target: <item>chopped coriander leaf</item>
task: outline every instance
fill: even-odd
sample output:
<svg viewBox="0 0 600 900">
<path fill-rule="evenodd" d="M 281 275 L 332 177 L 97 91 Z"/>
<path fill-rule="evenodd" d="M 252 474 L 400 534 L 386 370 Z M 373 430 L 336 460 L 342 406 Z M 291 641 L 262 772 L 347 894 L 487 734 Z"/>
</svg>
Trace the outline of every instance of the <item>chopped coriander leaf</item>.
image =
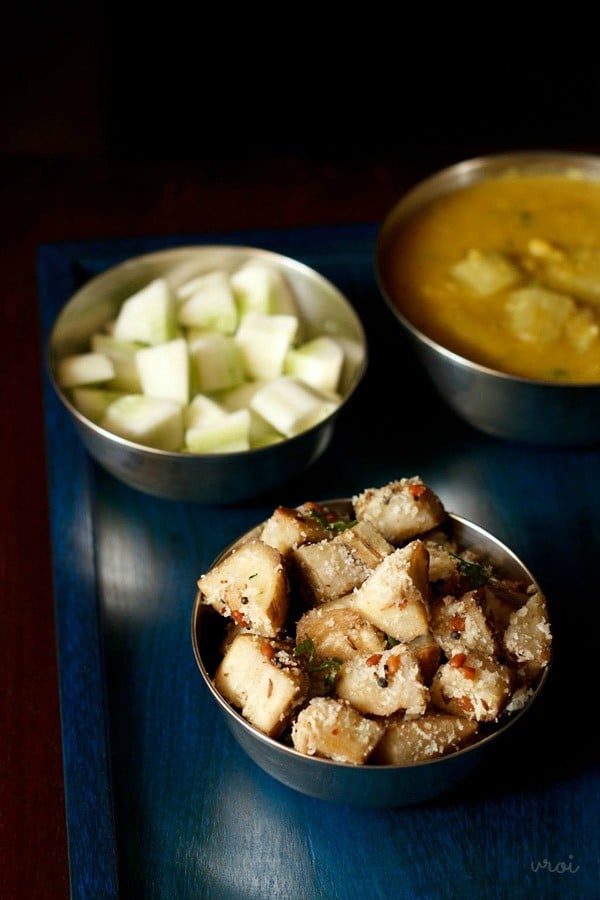
<svg viewBox="0 0 600 900">
<path fill-rule="evenodd" d="M 314 507 L 311 507 L 308 511 L 310 515 L 318 520 L 322 524 L 324 528 L 340 533 L 356 524 L 356 520 L 350 520 L 338 519 L 332 520 L 328 518 L 324 511 Z"/>
<path fill-rule="evenodd" d="M 304 640 L 297 644 L 294 650 L 294 655 L 298 657 L 306 657 L 306 663 L 308 667 L 311 665 L 314 660 L 316 652 L 312 639 L 307 636 Z"/>
<path fill-rule="evenodd" d="M 356 525 L 358 521 L 354 520 L 347 521 L 343 520 L 336 520 L 327 524 L 327 527 L 331 530 L 335 531 L 336 533 L 340 533 Z"/>
<path fill-rule="evenodd" d="M 480 587 L 488 582 L 491 576 L 491 570 L 488 566 L 484 566 L 480 564 L 470 562 L 449 551 L 449 555 L 458 562 L 458 570 L 460 574 L 464 576 L 469 583 L 474 588 Z"/>
<path fill-rule="evenodd" d="M 315 661 L 316 651 L 314 644 L 311 638 L 306 636 L 304 640 L 299 643 L 294 650 L 294 656 L 303 658 L 306 669 L 311 672 L 332 670 L 326 673 L 326 683 L 333 684 L 341 666 L 341 661 L 337 657 L 321 659 L 319 663 Z"/>
</svg>

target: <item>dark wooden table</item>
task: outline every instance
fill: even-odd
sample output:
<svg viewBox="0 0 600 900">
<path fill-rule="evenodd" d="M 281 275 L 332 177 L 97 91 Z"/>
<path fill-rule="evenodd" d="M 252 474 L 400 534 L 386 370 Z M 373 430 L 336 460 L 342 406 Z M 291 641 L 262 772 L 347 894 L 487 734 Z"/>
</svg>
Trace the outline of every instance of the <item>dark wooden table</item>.
<svg viewBox="0 0 600 900">
<path fill-rule="evenodd" d="M 0 571 L 2 575 L 3 612 L 0 630 L 0 893 L 7 898 L 59 898 L 69 896 L 69 885 L 54 615 L 42 401 L 36 265 L 36 247 L 51 241 L 228 232 L 232 230 L 379 222 L 402 191 L 435 168 L 486 148 L 453 148 L 443 154 L 391 159 L 300 159 L 285 157 L 249 161 L 145 162 L 75 160 L 4 162 L 1 169 L 0 200 L 1 219 L 0 271 L 3 347 L 1 361 L 3 401 L 0 422 Z"/>
</svg>

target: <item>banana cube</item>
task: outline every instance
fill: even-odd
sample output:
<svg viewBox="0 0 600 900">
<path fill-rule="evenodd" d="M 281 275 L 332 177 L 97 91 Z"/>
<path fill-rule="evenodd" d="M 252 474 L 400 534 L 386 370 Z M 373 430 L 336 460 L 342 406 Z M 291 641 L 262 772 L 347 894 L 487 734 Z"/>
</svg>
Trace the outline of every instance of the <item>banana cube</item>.
<svg viewBox="0 0 600 900">
<path fill-rule="evenodd" d="M 402 709 L 407 716 L 420 716 L 425 712 L 429 699 L 429 691 L 423 681 L 419 664 L 412 652 L 404 644 L 398 644 L 388 650 L 367 656 L 353 657 L 342 664 L 335 686 L 336 696 L 349 702 L 363 714 L 389 716 Z"/>
<path fill-rule="evenodd" d="M 376 527 L 391 544 L 398 544 L 423 534 L 441 524 L 447 515 L 440 499 L 418 476 L 393 481 L 382 487 L 376 488 L 369 488 L 352 498 L 356 516 L 359 521 L 368 521 Z"/>
<path fill-rule="evenodd" d="M 214 685 L 227 701 L 241 710 L 243 716 L 253 725 L 269 736 L 276 737 L 282 732 L 299 705 L 304 701 L 309 687 L 308 675 L 296 662 L 284 646 L 250 633 L 240 633 L 232 641 L 214 675 Z"/>
<path fill-rule="evenodd" d="M 281 553 L 256 538 L 248 541 L 198 579 L 201 602 L 213 608 L 221 615 L 232 618 L 237 624 L 249 628 L 258 635 L 273 638 L 279 634 L 285 623 L 289 605 L 289 584 Z"/>
<path fill-rule="evenodd" d="M 398 641 L 410 641 L 415 638 L 429 633 L 429 615 L 428 552 L 421 541 L 415 540 L 385 557 L 354 592 L 352 599 L 352 607 L 358 610 L 374 625 Z"/>
<path fill-rule="evenodd" d="M 418 719 L 394 718 L 388 722 L 385 732 L 374 751 L 372 759 L 374 763 L 392 765 L 409 765 L 439 757 L 459 749 L 473 739 L 478 731 L 478 724 L 457 716 L 442 714 L 428 714 Z"/>
<path fill-rule="evenodd" d="M 473 652 L 466 654 L 461 652 L 456 654 L 439 668 L 433 679 L 430 689 L 432 703 L 438 710 L 480 722 L 489 722 L 497 720 L 509 700 L 514 683 L 514 674 L 509 667 L 493 659 L 485 657 Z"/>
<path fill-rule="evenodd" d="M 362 715 L 354 708 L 333 698 L 318 697 L 312 699 L 306 708 L 300 712 L 292 728 L 292 737 L 294 748 L 300 752 L 310 756 L 322 757 L 345 763 L 360 765 L 368 760 L 383 732 L 383 725 Z"/>
</svg>

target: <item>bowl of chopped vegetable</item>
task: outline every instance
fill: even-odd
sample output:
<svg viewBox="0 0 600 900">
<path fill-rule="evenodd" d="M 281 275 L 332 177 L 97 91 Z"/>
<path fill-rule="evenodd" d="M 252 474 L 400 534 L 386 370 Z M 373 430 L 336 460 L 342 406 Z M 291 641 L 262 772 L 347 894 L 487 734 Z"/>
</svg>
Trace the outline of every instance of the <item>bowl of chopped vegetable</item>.
<svg viewBox="0 0 600 900">
<path fill-rule="evenodd" d="M 200 577 L 192 614 L 191 639 L 201 678 L 234 737 L 255 764 L 286 786 L 322 800 L 366 807 L 404 806 L 424 802 L 456 786 L 479 766 L 489 752 L 531 708 L 548 678 L 552 638 L 546 598 L 532 574 L 512 551 L 478 525 L 446 510 L 437 495 L 416 475 L 362 491 L 351 498 L 276 507 L 271 516 L 228 546 Z"/>
<path fill-rule="evenodd" d="M 47 351 L 48 370 L 54 387 L 90 455 L 109 472 L 132 487 L 161 498 L 220 505 L 241 501 L 268 491 L 313 463 L 329 445 L 337 418 L 359 385 L 367 367 L 367 344 L 362 324 L 350 301 L 330 281 L 304 263 L 268 250 L 242 246 L 202 245 L 169 249 L 130 259 L 89 280 L 66 304 L 52 328 Z"/>
<path fill-rule="evenodd" d="M 377 280 L 384 300 L 439 394 L 457 414 L 481 431 L 502 438 L 538 445 L 583 446 L 600 442 L 600 160 L 600 156 L 571 153 L 530 151 L 485 156 L 460 162 L 435 173 L 409 190 L 392 208 L 380 228 L 376 251 Z"/>
</svg>

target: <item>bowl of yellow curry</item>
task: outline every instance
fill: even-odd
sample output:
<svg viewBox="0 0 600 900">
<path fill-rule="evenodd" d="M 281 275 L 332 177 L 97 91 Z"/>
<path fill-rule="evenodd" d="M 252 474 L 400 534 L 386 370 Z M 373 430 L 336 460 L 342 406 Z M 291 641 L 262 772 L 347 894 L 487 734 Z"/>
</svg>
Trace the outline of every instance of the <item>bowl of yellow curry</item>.
<svg viewBox="0 0 600 900">
<path fill-rule="evenodd" d="M 421 181 L 400 198 L 382 223 L 376 245 L 376 275 L 382 296 L 402 327 L 432 383 L 452 409 L 475 428 L 500 438 L 541 445 L 587 446 L 600 442 L 600 155 L 529 151 L 485 156 L 459 162 Z"/>
</svg>

